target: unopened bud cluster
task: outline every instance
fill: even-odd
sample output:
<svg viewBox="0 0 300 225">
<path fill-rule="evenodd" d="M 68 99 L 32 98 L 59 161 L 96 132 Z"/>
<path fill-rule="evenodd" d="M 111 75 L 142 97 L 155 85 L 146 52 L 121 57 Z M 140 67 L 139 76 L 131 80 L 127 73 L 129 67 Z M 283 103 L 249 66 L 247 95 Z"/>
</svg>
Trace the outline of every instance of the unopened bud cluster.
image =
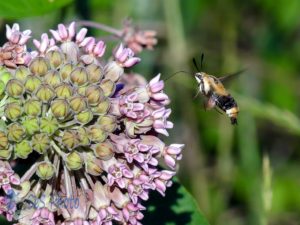
<svg viewBox="0 0 300 225">
<path fill-rule="evenodd" d="M 48 34 L 43 34 L 40 40 L 33 40 L 37 51 L 27 52 L 26 44 L 30 36 L 30 31 L 21 32 L 18 25 L 6 28 L 8 41 L 0 50 L 0 59 L 2 66 L 0 73 L 0 114 L 4 123 L 0 131 L 0 187 L 3 193 L 0 197 L 0 212 L 9 220 L 15 220 L 19 224 L 89 224 L 94 225 L 118 223 L 123 224 L 141 224 L 143 206 L 142 201 L 148 200 L 150 191 L 155 190 L 164 195 L 166 188 L 171 185 L 171 178 L 175 175 L 176 163 L 180 158 L 183 145 L 179 144 L 166 145 L 157 137 L 158 133 L 168 135 L 167 129 L 173 128 L 173 124 L 168 120 L 171 110 L 167 108 L 170 98 L 163 92 L 164 84 L 159 74 L 148 83 L 141 82 L 141 75 L 129 75 L 124 72 L 124 68 L 131 67 L 140 61 L 131 49 L 121 44 L 113 51 L 113 57 L 106 56 L 106 44 L 91 37 L 86 37 L 87 29 L 83 28 L 76 34 L 74 21 L 67 27 L 62 24 L 58 25 L 58 30 L 49 30 L 54 38 L 49 38 Z M 79 198 L 79 208 L 64 208 L 51 204 L 52 194 Z M 14 172 L 9 162 L 16 160 L 27 160 L 33 163 L 21 178 Z M 44 204 L 34 208 L 25 206 L 26 198 L 33 193 L 36 198 L 44 198 Z M 18 197 L 13 200 L 18 207 L 7 207 L 7 194 L 13 191 Z M 15 58 L 2 59 L 8 50 L 8 45 L 14 52 L 16 48 L 21 49 Z M 161 170 L 158 166 L 158 158 L 163 158 L 165 163 L 171 170 Z"/>
</svg>

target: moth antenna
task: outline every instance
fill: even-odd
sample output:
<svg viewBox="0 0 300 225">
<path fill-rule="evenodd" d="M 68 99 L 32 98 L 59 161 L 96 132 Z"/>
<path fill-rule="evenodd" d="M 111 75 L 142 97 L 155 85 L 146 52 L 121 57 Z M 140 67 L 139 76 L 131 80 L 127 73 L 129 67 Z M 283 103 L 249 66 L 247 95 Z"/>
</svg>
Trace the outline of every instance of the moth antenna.
<svg viewBox="0 0 300 225">
<path fill-rule="evenodd" d="M 202 52 L 201 57 L 201 62 L 200 66 L 202 66 L 200 68 L 202 71 L 203 67 L 204 55 Z"/>
<path fill-rule="evenodd" d="M 192 75 L 194 74 L 184 71 L 178 71 L 172 74 L 168 77 L 165 79 L 163 80 L 166 81 L 168 80 L 177 74 L 181 73 L 190 74 L 188 75 Z"/>
<path fill-rule="evenodd" d="M 193 58 L 193 63 L 197 71 L 200 72 L 200 70 L 197 63 L 195 58 Z"/>
</svg>

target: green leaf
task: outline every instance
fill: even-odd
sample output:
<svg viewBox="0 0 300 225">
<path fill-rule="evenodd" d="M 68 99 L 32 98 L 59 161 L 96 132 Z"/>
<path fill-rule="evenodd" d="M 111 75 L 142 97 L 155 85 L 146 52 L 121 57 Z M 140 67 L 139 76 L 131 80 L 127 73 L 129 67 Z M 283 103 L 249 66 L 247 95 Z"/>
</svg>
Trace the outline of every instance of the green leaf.
<svg viewBox="0 0 300 225">
<path fill-rule="evenodd" d="M 181 224 L 190 225 L 209 225 L 209 224 L 201 212 L 195 200 L 187 190 L 175 179 L 172 187 L 168 188 L 166 192 L 166 196 L 164 197 L 157 193 L 151 193 L 150 196 L 149 201 L 144 204 L 148 210 L 144 214 L 145 216 L 141 224 L 148 225 L 157 225 L 155 224 L 164 225 L 183 225 Z"/>
<path fill-rule="evenodd" d="M 0 18 L 13 19 L 21 18 L 26 17 L 42 15 L 44 14 L 60 8 L 68 4 L 74 0 L 10 0 L 8 1 L 0 1 Z"/>
</svg>

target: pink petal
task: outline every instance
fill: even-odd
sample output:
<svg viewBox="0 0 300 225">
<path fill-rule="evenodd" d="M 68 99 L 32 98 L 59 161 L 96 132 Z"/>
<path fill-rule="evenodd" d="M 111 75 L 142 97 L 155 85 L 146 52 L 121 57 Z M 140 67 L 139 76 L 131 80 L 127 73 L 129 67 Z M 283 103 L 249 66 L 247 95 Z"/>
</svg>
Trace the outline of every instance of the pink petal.
<svg viewBox="0 0 300 225">
<path fill-rule="evenodd" d="M 155 129 L 156 132 L 162 134 L 166 136 L 169 136 L 169 134 L 166 129 Z"/>
<path fill-rule="evenodd" d="M 141 59 L 137 57 L 134 57 L 130 58 L 123 63 L 123 66 L 126 67 L 130 67 L 136 64 L 141 61 Z"/>
<path fill-rule="evenodd" d="M 10 182 L 15 185 L 19 185 L 20 183 L 20 177 L 19 179 L 18 175 L 14 174 L 16 175 L 11 175 L 10 178 Z"/>
<path fill-rule="evenodd" d="M 151 86 L 159 82 L 161 74 L 158 74 L 158 75 L 154 77 L 154 78 L 150 80 L 149 85 Z"/>
<path fill-rule="evenodd" d="M 58 32 L 54 30 L 49 29 L 51 30 L 50 31 L 52 35 L 57 41 L 61 41 L 62 40 Z"/>
<path fill-rule="evenodd" d="M 175 159 L 169 155 L 165 155 L 164 158 L 165 162 L 171 169 L 175 169 L 176 163 Z"/>
<path fill-rule="evenodd" d="M 156 94 L 152 94 L 151 97 L 156 100 L 161 101 L 169 99 L 169 97 L 164 93 L 154 93 Z"/>
<path fill-rule="evenodd" d="M 81 43 L 85 37 L 87 33 L 87 29 L 86 28 L 82 28 L 77 34 L 76 37 L 76 41 L 77 43 Z"/>
<path fill-rule="evenodd" d="M 62 40 L 66 40 L 64 39 L 68 38 L 68 32 L 66 28 L 63 24 L 59 24 L 58 27 L 58 32 Z"/>
<path fill-rule="evenodd" d="M 119 58 L 120 57 L 122 53 L 124 48 L 123 49 L 123 44 L 121 43 L 118 47 L 114 55 L 116 57 L 114 58 Z"/>
<path fill-rule="evenodd" d="M 69 39 L 73 38 L 75 35 L 75 22 L 73 22 L 69 25 L 68 29 Z"/>
</svg>

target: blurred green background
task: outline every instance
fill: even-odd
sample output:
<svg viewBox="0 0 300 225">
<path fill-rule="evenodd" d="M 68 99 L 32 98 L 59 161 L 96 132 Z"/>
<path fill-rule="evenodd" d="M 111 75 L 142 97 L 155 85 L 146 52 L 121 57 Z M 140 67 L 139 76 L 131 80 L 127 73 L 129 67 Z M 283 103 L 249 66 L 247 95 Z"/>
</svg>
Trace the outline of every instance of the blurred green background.
<svg viewBox="0 0 300 225">
<path fill-rule="evenodd" d="M 240 108 L 238 126 L 232 126 L 228 118 L 214 111 L 205 111 L 200 97 L 194 98 L 197 87 L 194 77 L 183 74 L 178 74 L 166 82 L 166 91 L 172 99 L 171 107 L 173 111 L 172 117 L 175 127 L 170 133 L 170 137 L 165 139 L 167 143 L 185 143 L 184 156 L 180 164 L 179 179 L 190 192 L 196 200 L 207 219 L 213 225 L 295 225 L 300 224 L 300 154 L 299 149 L 300 121 L 298 117 L 300 108 L 299 100 L 300 94 L 300 0 L 285 1 L 257 0 L 244 1 L 232 0 L 163 0 L 129 0 L 125 1 L 95 0 L 78 1 L 11 0 L 15 5 L 8 14 L 7 2 L 0 3 L 1 37 L 3 43 L 6 23 L 20 22 L 22 29 L 32 29 L 36 38 L 50 28 L 56 28 L 57 23 L 67 23 L 73 20 L 90 20 L 103 23 L 120 29 L 124 18 L 130 17 L 141 28 L 157 30 L 159 41 L 154 51 L 145 51 L 140 54 L 142 62 L 133 70 L 144 75 L 149 79 L 161 72 L 164 79 L 179 70 L 196 71 L 191 62 L 194 56 L 199 62 L 201 53 L 205 55 L 203 71 L 218 76 L 235 72 L 243 68 L 247 71 L 226 85 L 235 98 Z M 106 33 L 91 29 L 91 34 L 98 36 Z M 43 2 L 57 4 L 53 7 L 43 6 Z"/>
</svg>

